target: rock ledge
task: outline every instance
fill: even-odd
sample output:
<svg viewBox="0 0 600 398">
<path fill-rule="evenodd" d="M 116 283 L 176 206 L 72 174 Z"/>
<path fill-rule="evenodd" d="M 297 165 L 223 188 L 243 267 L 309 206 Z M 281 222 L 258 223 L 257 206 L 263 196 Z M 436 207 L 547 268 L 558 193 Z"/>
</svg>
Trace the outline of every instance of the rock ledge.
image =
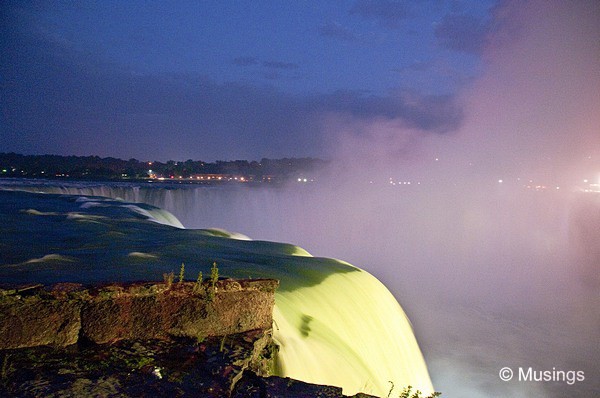
<svg viewBox="0 0 600 398">
<path fill-rule="evenodd" d="M 65 347 L 82 341 L 99 344 L 126 339 L 166 339 L 174 337 L 188 337 L 200 339 L 213 336 L 222 336 L 260 329 L 271 329 L 274 294 L 279 281 L 269 279 L 241 280 L 223 279 L 213 284 L 208 280 L 200 284 L 196 282 L 110 284 L 101 286 L 85 286 L 80 284 L 62 283 L 49 286 L 37 285 L 0 289 L 0 350 L 40 346 Z"/>
</svg>

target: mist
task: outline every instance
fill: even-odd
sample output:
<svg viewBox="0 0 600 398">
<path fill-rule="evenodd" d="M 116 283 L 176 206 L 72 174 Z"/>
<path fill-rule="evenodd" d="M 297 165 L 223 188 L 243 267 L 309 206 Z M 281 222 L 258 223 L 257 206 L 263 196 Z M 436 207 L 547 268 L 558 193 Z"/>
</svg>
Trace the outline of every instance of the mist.
<svg viewBox="0 0 600 398">
<path fill-rule="evenodd" d="M 514 25 L 502 27 L 489 38 L 485 51 L 486 73 L 462 94 L 464 121 L 457 131 L 440 136 L 407 129 L 400 120 L 374 120 L 368 123 L 333 117 L 325 122 L 336 132 L 337 152 L 345 164 L 333 174 L 348 182 L 306 209 L 317 213 L 310 223 L 322 221 L 317 238 L 308 234 L 298 237 L 313 254 L 339 256 L 372 272 L 390 288 L 409 315 L 427 361 L 435 388 L 453 397 L 541 397 L 592 396 L 600 387 L 597 376 L 600 288 L 600 194 L 580 192 L 587 183 L 600 183 L 600 76 L 597 71 L 599 48 L 598 6 L 552 4 L 548 7 L 508 2 L 497 10 L 499 23 L 506 14 Z M 584 371 L 587 379 L 581 383 L 501 381 L 497 372 L 503 367 Z"/>
<path fill-rule="evenodd" d="M 560 397 L 568 394 L 586 396 L 598 386 L 595 376 L 600 318 L 596 309 L 599 301 L 600 228 L 600 198 L 598 194 L 570 189 L 536 189 L 514 182 L 478 177 L 449 179 L 447 171 L 438 178 L 432 168 L 431 175 L 420 178 L 343 174 L 337 168 L 329 177 L 321 175 L 316 183 L 294 182 L 288 186 L 271 188 L 209 187 L 138 191 L 136 196 L 123 198 L 148 202 L 170 210 L 189 228 L 217 227 L 245 234 L 253 239 L 289 242 L 301 246 L 315 256 L 334 257 L 347 261 L 372 273 L 392 291 L 409 316 L 429 367 L 435 388 L 450 396 L 489 397 L 503 396 Z M 584 370 L 587 379 L 582 383 L 502 382 L 497 371 L 506 366 L 549 370 Z"/>
<path fill-rule="evenodd" d="M 200 186 L 192 185 L 71 183 L 58 187 L 54 184 L 28 186 L 35 191 L 119 197 L 127 201 L 150 203 L 170 211 L 188 228 L 220 228 L 246 235 L 253 239 L 286 242 L 301 246 L 314 256 L 332 257 L 347 261 L 373 274 L 392 292 L 407 313 L 428 366 L 435 388 L 450 397 L 541 397 L 590 396 L 598 387 L 597 370 L 600 290 L 600 197 L 598 192 L 585 192 L 575 185 L 541 187 L 528 181 L 504 180 L 478 172 L 457 174 L 449 161 L 433 157 L 428 168 L 410 170 L 392 162 L 373 163 L 374 169 L 352 168 L 351 163 L 335 163 L 322 175 L 308 176 L 316 182 L 293 181 L 285 186 Z M 501 381 L 497 373 L 506 366 L 515 369 L 583 371 L 586 379 L 573 385 L 563 382 Z"/>
<path fill-rule="evenodd" d="M 599 388 L 597 372 L 600 290 L 600 194 L 582 191 L 590 184 L 600 184 L 600 76 L 597 71 L 600 40 L 599 6 L 589 3 L 551 3 L 539 8 L 537 3 L 505 2 L 496 9 L 497 25 L 485 44 L 486 73 L 462 92 L 463 123 L 456 131 L 436 134 L 420 131 L 398 119 L 359 119 L 348 115 L 331 113 L 321 120 L 329 134 L 334 166 L 314 184 L 296 184 L 280 189 L 221 192 L 204 198 L 211 210 L 191 216 L 186 210 L 170 209 L 189 227 L 216 226 L 247 234 L 250 238 L 291 242 L 302 246 L 313 255 L 341 258 L 369 271 L 386 284 L 408 313 L 430 369 L 435 387 L 451 397 L 541 397 L 592 396 Z M 574 384 L 558 381 L 502 381 L 497 373 L 504 367 L 585 372 L 585 380 Z"/>
</svg>

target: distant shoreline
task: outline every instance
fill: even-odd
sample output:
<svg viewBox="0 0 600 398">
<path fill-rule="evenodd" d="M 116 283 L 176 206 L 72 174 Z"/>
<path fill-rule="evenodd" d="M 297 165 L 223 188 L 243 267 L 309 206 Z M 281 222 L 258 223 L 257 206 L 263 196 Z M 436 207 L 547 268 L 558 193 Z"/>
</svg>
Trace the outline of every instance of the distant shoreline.
<svg viewBox="0 0 600 398">
<path fill-rule="evenodd" d="M 279 183 L 294 179 L 300 179 L 306 182 L 313 180 L 315 175 L 330 162 L 315 158 L 294 158 L 272 159 L 263 158 L 260 162 L 243 160 L 210 162 L 187 160 L 183 162 L 170 160 L 166 162 L 150 161 L 140 161 L 136 159 L 123 160 L 110 157 L 102 158 L 95 156 L 24 155 L 11 153 L 0 153 L 0 178 L 24 178 L 67 181 L 78 180 L 104 182 L 172 182 L 204 184 L 241 183 Z"/>
</svg>

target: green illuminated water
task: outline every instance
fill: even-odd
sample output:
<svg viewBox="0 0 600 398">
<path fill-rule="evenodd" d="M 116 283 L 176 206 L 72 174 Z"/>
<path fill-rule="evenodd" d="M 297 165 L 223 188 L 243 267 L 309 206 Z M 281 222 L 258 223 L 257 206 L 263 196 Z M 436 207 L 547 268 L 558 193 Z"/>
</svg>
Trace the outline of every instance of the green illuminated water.
<svg viewBox="0 0 600 398">
<path fill-rule="evenodd" d="M 313 257 L 304 250 L 289 244 L 238 239 L 222 230 L 188 230 L 174 227 L 180 227 L 170 214 L 150 206 L 129 204 L 104 198 L 83 199 L 76 196 L 62 196 L 0 191 L 0 214 L 4 221 L 0 226 L 0 279 L 7 283 L 99 282 L 161 279 L 164 272 L 178 271 L 181 261 L 185 263 L 186 279 L 195 279 L 199 271 L 207 275 L 213 262 L 217 262 L 220 275 L 237 278 L 275 278 L 280 280 L 274 312 L 274 337 L 280 348 L 277 360 L 277 371 L 279 375 L 315 383 L 342 386 L 345 394 L 364 392 L 387 397 L 391 381 L 397 387 L 411 385 L 427 394 L 433 390 L 426 366 L 409 321 L 397 301 L 382 283 L 368 273 L 342 261 Z M 148 217 L 172 224 L 166 225 L 150 221 Z"/>
</svg>

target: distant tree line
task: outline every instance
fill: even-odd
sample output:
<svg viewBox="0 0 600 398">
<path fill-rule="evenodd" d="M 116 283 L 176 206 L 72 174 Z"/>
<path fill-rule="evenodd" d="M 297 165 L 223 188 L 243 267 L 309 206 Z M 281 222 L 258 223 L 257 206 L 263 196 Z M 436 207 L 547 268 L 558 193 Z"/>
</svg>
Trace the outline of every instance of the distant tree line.
<svg viewBox="0 0 600 398">
<path fill-rule="evenodd" d="M 47 178 L 94 179 L 148 179 L 151 175 L 167 178 L 189 178 L 196 175 L 240 175 L 255 181 L 261 181 L 265 178 L 271 177 L 275 180 L 282 180 L 315 173 L 326 165 L 326 161 L 315 158 L 303 158 L 263 159 L 259 161 L 249 161 L 245 160 L 206 162 L 189 159 L 183 162 L 170 160 L 164 163 L 157 161 L 141 161 L 134 159 L 124 160 L 110 157 L 102 158 L 95 156 L 25 155 L 10 153 L 0 153 L 0 177 Z"/>
</svg>

